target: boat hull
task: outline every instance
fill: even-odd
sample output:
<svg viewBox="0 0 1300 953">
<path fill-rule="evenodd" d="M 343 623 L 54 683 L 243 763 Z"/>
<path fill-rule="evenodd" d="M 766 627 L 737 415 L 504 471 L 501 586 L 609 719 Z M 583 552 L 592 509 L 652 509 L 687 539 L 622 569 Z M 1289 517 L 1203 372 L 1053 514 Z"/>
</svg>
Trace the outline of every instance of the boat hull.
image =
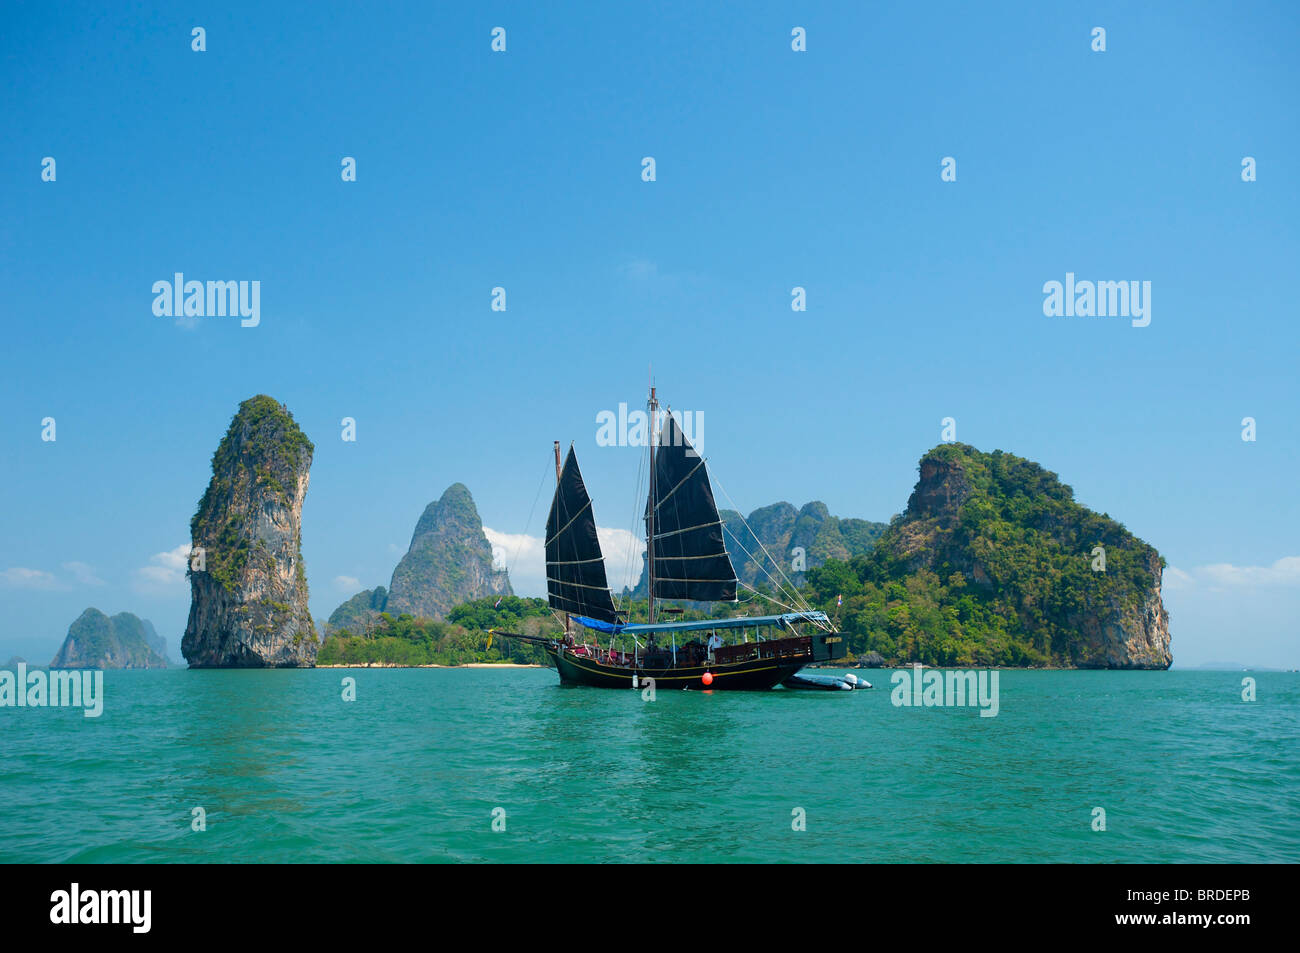
<svg viewBox="0 0 1300 953">
<path fill-rule="evenodd" d="M 773 688 L 807 664 L 808 659 L 782 659 L 762 658 L 730 663 L 660 668 L 616 665 L 547 645 L 546 650 L 556 664 L 562 684 L 583 685 L 594 687 L 627 689 L 644 687 L 646 678 L 653 679 L 656 690 L 686 689 L 765 690 Z M 710 684 L 704 684 L 703 677 L 707 671 L 713 677 Z"/>
</svg>

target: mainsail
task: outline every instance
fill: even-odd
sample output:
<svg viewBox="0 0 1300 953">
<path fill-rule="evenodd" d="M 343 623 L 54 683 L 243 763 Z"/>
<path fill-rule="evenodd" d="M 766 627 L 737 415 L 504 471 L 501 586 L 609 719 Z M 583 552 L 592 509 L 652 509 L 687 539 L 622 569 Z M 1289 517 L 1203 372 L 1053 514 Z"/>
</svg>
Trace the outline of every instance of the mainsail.
<svg viewBox="0 0 1300 953">
<path fill-rule="evenodd" d="M 554 609 L 612 623 L 616 621 L 616 614 L 607 580 L 606 571 L 591 504 L 572 447 L 564 464 L 547 521 L 545 548 L 549 605 Z"/>
<path fill-rule="evenodd" d="M 668 413 L 656 448 L 652 494 L 647 503 L 647 522 L 653 549 L 651 583 L 653 596 L 658 599 L 678 599 L 696 601 L 732 601 L 736 599 L 737 577 L 724 544 L 722 524 L 703 460 L 687 441 L 674 417 Z"/>
</svg>

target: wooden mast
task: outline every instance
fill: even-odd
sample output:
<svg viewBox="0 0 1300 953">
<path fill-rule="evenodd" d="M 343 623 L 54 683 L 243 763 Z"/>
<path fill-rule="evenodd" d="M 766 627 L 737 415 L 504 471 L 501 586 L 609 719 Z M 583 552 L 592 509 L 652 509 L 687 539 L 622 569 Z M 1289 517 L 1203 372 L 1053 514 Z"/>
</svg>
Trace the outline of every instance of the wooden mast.
<svg viewBox="0 0 1300 953">
<path fill-rule="evenodd" d="M 553 444 L 557 486 L 557 494 L 559 491 L 562 471 L 560 451 L 560 443 L 557 439 Z M 566 611 L 564 617 L 564 626 L 566 638 L 570 634 L 571 626 L 569 613 Z"/>
<path fill-rule="evenodd" d="M 650 411 L 649 506 L 649 513 L 647 521 L 647 562 L 648 622 L 652 625 L 655 621 L 654 569 L 655 504 L 656 494 L 656 464 L 655 459 L 658 434 L 657 403 L 655 387 L 651 385 L 650 390 L 649 406 Z"/>
</svg>

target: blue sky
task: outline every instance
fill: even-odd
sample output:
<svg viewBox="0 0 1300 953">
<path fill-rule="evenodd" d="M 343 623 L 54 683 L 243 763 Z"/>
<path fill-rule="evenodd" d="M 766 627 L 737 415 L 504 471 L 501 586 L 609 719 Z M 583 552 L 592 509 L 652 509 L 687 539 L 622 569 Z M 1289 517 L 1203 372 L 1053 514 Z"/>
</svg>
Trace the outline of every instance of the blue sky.
<svg viewBox="0 0 1300 953">
<path fill-rule="evenodd" d="M 1300 258 L 1298 9 L 1294 4 L 651 4 L 299 5 L 263 4 L 13 7 L 0 40 L 0 399 L 0 527 L 0 651 L 46 661 L 86 605 L 150 617 L 177 651 L 189 590 L 165 555 L 184 544 L 214 449 L 241 399 L 263 392 L 285 401 L 317 447 L 302 533 L 315 615 L 324 616 L 358 585 L 385 585 L 423 507 L 456 480 L 470 486 L 486 525 L 499 534 L 539 534 L 547 496 L 526 524 L 555 439 L 575 442 L 603 526 L 632 528 L 637 449 L 596 446 L 596 413 L 643 402 L 649 366 L 664 400 L 706 415 L 705 455 L 737 508 L 822 499 L 838 515 L 885 519 L 905 506 L 921 456 L 953 416 L 960 441 L 1036 459 L 1164 554 L 1176 665 L 1228 661 L 1295 667 L 1300 585 L 1297 494 L 1297 262 Z M 151 285 L 180 271 L 189 278 L 261 281 L 261 325 L 206 317 L 188 326 L 153 314 Z M 1082 279 L 1151 281 L 1151 319 L 1045 317 L 1042 286 L 1070 272 Z M 343 416 L 357 419 L 357 442 L 339 439 Z M 807 29 L 807 52 L 790 50 L 792 27 Z M 340 180 L 342 157 L 357 159 L 357 182 Z M 957 159 L 957 181 L 940 181 L 942 157 Z M 792 287 L 807 288 L 807 311 L 790 310 Z M 507 29 L 507 52 L 490 51 L 494 26 Z M 1242 157 L 1256 158 L 1258 181 L 1241 181 Z M 494 286 L 507 288 L 507 311 L 490 310 Z M 657 181 L 641 181 L 642 157 L 655 157 Z M 45 416 L 57 419 L 57 441 L 39 439 Z M 1257 419 L 1258 440 L 1240 439 L 1244 416 Z M 191 51 L 192 27 L 206 29 L 206 52 Z M 43 157 L 56 158 L 57 181 L 41 181 Z M 1094 26 L 1106 28 L 1106 52 L 1091 50 Z"/>
</svg>

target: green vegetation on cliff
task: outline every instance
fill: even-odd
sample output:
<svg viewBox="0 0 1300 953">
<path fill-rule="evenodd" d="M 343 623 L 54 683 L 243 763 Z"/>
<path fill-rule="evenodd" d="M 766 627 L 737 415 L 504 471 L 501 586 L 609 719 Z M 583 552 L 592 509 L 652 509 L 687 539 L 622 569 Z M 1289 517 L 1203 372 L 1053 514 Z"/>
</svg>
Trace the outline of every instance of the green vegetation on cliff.
<svg viewBox="0 0 1300 953">
<path fill-rule="evenodd" d="M 428 504 L 416 525 L 409 549 L 394 569 L 383 609 L 394 615 L 408 614 L 442 620 L 456 606 L 466 601 L 513 594 L 506 573 L 493 568 L 493 552 L 470 492 L 461 482 L 449 486 L 438 501 Z"/>
<path fill-rule="evenodd" d="M 1159 607 L 1158 588 L 1163 561 L 1156 551 L 1105 514 L 1098 514 L 1075 502 L 1071 488 L 1036 463 L 999 451 L 984 453 L 964 444 L 948 444 L 932 449 L 920 462 L 921 477 L 902 517 L 896 518 L 871 552 L 847 562 L 833 560 L 808 572 L 807 598 L 836 617 L 853 653 L 878 652 L 888 664 L 1044 666 L 1167 667 L 1167 618 Z M 1104 548 L 1104 572 L 1099 570 L 1097 547 Z"/>
<path fill-rule="evenodd" d="M 298 426 L 286 407 L 268 395 L 259 395 L 242 402 L 212 458 L 213 478 L 206 489 L 191 522 L 191 539 L 196 542 L 202 539 L 212 541 L 205 549 L 206 570 L 229 591 L 233 590 L 248 563 L 251 553 L 245 516 L 228 505 L 234 493 L 236 480 L 252 478 L 255 484 L 270 489 L 284 504 L 289 505 L 287 486 L 295 486 L 298 474 L 309 469 L 314 446 Z"/>
<path fill-rule="evenodd" d="M 369 627 L 368 634 L 355 634 L 344 627 L 330 633 L 318 655 L 317 664 L 456 665 L 479 662 L 550 663 L 543 649 L 508 638 L 493 637 L 489 649 L 487 631 L 494 628 L 521 634 L 547 636 L 562 632 L 543 599 L 504 596 L 497 607 L 495 596 L 464 603 L 452 609 L 445 621 L 381 612 Z"/>
<path fill-rule="evenodd" d="M 313 664 L 319 643 L 308 605 L 308 588 L 301 547 L 301 518 L 314 447 L 283 404 L 260 394 L 242 402 L 212 457 L 212 475 L 191 522 L 191 543 L 196 551 L 186 572 L 191 586 L 191 607 L 180 651 L 192 667 L 297 667 Z"/>
</svg>

